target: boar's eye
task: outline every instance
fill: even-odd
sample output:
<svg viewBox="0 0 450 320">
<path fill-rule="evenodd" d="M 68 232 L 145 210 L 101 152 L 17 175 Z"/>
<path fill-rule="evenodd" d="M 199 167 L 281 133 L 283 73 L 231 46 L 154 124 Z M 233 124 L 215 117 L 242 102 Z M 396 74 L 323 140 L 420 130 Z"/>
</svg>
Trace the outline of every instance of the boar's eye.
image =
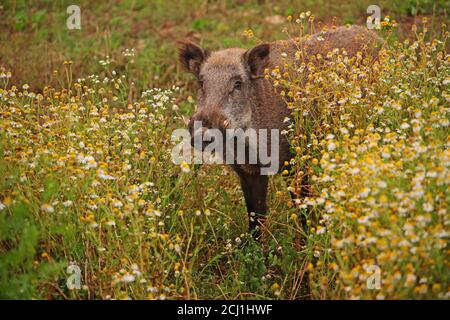
<svg viewBox="0 0 450 320">
<path fill-rule="evenodd" d="M 237 90 L 241 90 L 242 86 L 242 81 L 238 80 L 234 83 L 234 88 L 232 89 Z"/>
<path fill-rule="evenodd" d="M 199 86 L 202 90 L 204 85 L 204 84 L 203 80 L 199 80 L 198 83 Z"/>
</svg>

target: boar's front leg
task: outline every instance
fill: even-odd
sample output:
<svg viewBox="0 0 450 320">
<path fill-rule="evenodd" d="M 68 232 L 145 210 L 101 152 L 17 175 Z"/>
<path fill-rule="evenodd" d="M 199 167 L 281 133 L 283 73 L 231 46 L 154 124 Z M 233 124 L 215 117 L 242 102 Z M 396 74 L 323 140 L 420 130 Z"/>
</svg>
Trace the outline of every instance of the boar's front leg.
<svg viewBox="0 0 450 320">
<path fill-rule="evenodd" d="M 240 173 L 239 175 L 242 189 L 243 191 L 247 209 L 249 216 L 249 228 L 250 232 L 253 232 L 253 238 L 258 239 L 260 235 L 260 225 L 264 222 L 267 209 L 266 199 L 268 186 L 268 175 L 263 175 L 255 174 L 253 175 L 244 173 Z"/>
</svg>

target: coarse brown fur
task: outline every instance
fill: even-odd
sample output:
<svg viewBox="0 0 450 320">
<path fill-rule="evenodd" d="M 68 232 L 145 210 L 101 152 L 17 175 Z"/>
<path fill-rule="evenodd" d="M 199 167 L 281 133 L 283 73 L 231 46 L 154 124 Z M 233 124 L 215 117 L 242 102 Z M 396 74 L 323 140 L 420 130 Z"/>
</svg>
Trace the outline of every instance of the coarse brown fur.
<svg viewBox="0 0 450 320">
<path fill-rule="evenodd" d="M 349 56 L 353 56 L 360 52 L 365 55 L 374 56 L 382 41 L 374 32 L 360 26 L 341 27 L 297 40 L 278 41 L 270 43 L 264 43 L 247 50 L 236 48 L 222 50 L 211 53 L 190 42 L 183 42 L 180 51 L 180 60 L 186 69 L 193 73 L 198 78 L 200 85 L 198 96 L 198 109 L 191 119 L 189 128 L 193 137 L 192 124 L 194 120 L 201 120 L 205 127 L 202 132 L 210 128 L 225 129 L 224 124 L 230 123 L 231 128 L 276 129 L 282 130 L 286 127 L 283 121 L 290 113 L 286 103 L 269 80 L 264 78 L 264 70 L 278 68 L 282 70 L 286 62 L 294 62 L 296 52 L 300 52 L 302 62 L 307 63 L 311 61 L 311 57 L 320 54 L 324 57 L 335 48 L 346 51 Z M 232 167 L 240 177 L 249 214 L 264 215 L 267 209 L 265 202 L 267 190 L 267 177 L 260 176 L 260 164 L 233 164 Z M 280 137 L 279 154 L 279 164 L 292 158 L 288 142 L 285 137 Z M 250 227 L 254 228 L 258 223 L 250 215 Z"/>
<path fill-rule="evenodd" d="M 374 56 L 378 49 L 378 45 L 383 42 L 375 33 L 361 26 L 352 26 L 350 27 L 342 27 L 323 33 L 316 34 L 306 39 L 298 40 L 279 41 L 270 43 L 270 52 L 267 63 L 259 68 L 258 73 L 262 74 L 263 70 L 263 66 L 271 70 L 279 66 L 283 73 L 283 66 L 286 62 L 293 61 L 296 51 L 302 52 L 302 61 L 306 63 L 310 62 L 310 57 L 320 54 L 324 56 L 335 48 L 346 51 L 349 56 L 353 56 L 360 52 Z M 252 127 L 257 128 L 274 128 L 283 129 L 284 126 L 283 121 L 285 117 L 289 116 L 290 112 L 287 108 L 286 103 L 278 93 L 274 91 L 272 83 L 264 78 L 258 78 L 252 81 L 255 88 L 255 98 L 254 109 L 252 113 Z M 287 161 L 292 157 L 286 139 L 282 139 L 280 146 L 280 163 Z M 256 168 L 246 168 L 246 170 L 256 171 Z M 286 57 L 281 56 L 286 53 Z"/>
</svg>

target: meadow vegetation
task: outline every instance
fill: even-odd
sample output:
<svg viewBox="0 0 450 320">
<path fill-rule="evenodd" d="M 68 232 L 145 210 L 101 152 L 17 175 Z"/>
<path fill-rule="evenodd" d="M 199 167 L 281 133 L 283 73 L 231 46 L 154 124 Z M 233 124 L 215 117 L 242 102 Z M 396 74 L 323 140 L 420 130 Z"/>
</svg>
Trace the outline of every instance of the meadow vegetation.
<svg viewBox="0 0 450 320">
<path fill-rule="evenodd" d="M 258 41 L 254 35 L 267 41 L 302 36 L 347 22 L 364 22 L 366 4 L 306 2 L 303 9 L 285 0 L 274 6 L 267 2 L 181 2 L 171 7 L 162 2 L 122 1 L 113 9 L 91 4 L 81 33 L 54 27 L 65 24 L 64 6 L 50 2 L 30 8 L 20 1 L 3 5 L 1 28 L 12 32 L 0 35 L 0 241 L 0 298 L 73 299 L 359 299 L 450 298 L 448 185 L 450 177 L 449 137 L 450 65 L 447 27 L 439 22 L 446 16 L 445 2 L 382 1 L 398 19 L 384 18 L 380 34 L 387 40 L 375 61 L 362 55 L 353 58 L 338 50 L 314 58 L 316 63 L 305 63 L 300 53 L 295 61 L 266 72 L 266 76 L 281 92 L 292 111 L 285 137 L 290 138 L 294 156 L 280 175 L 270 179 L 269 212 L 260 243 L 247 234 L 247 214 L 237 178 L 227 166 L 176 164 L 171 163 L 172 131 L 183 126 L 195 106 L 191 84 L 176 64 L 175 37 L 186 36 L 203 41 L 208 47 L 250 46 Z M 81 268 L 81 289 L 69 290 L 66 284 L 69 265 Z M 306 180 L 308 195 L 293 202 L 288 193 L 303 188 Z M 269 18 L 280 16 L 283 22 L 274 24 Z M 47 64 L 42 64 L 43 50 L 48 51 Z M 315 20 L 307 8 L 317 8 Z M 23 50 L 26 40 L 33 49 Z M 336 11 L 337 20 L 326 15 Z M 380 275 L 379 286 L 373 275 Z M 404 16 L 407 29 L 400 23 Z"/>
</svg>

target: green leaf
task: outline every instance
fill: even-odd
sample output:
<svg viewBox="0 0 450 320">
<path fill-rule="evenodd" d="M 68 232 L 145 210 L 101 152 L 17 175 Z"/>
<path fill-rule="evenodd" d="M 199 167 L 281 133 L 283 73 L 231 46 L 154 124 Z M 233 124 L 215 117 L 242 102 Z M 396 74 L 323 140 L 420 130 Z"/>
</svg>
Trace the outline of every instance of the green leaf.
<svg viewBox="0 0 450 320">
<path fill-rule="evenodd" d="M 32 19 L 33 25 L 36 26 L 40 25 L 42 21 L 46 18 L 47 11 L 45 9 L 41 9 L 33 14 Z"/>
<path fill-rule="evenodd" d="M 16 12 L 15 20 L 16 22 L 15 26 L 17 30 L 23 30 L 26 26 L 28 22 L 28 18 L 27 13 L 23 10 Z"/>
</svg>

